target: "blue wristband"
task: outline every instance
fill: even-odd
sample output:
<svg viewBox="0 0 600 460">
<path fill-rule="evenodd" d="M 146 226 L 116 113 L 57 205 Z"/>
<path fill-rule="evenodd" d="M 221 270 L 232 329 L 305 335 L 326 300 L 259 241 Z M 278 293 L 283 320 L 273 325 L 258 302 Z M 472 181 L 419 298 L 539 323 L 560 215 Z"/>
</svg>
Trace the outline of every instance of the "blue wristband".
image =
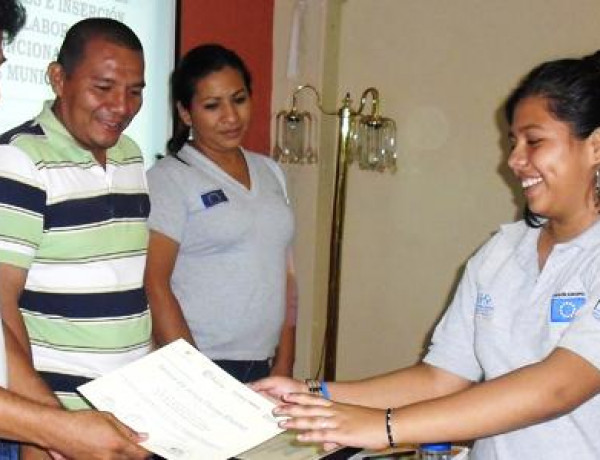
<svg viewBox="0 0 600 460">
<path fill-rule="evenodd" d="M 330 400 L 331 398 L 327 383 L 323 379 L 321 382 L 321 390 L 322 394 L 325 399 Z"/>
</svg>

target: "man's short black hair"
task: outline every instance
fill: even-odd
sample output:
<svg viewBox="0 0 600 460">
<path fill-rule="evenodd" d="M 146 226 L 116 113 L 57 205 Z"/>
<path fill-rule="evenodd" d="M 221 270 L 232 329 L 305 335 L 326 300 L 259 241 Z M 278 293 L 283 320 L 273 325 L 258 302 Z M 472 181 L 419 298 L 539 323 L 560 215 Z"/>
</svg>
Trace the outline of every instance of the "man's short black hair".
<svg viewBox="0 0 600 460">
<path fill-rule="evenodd" d="M 25 9 L 19 0 L 0 0 L 0 30 L 7 42 L 10 42 L 24 25 L 26 20 L 26 13 Z"/>
<path fill-rule="evenodd" d="M 64 40 L 58 54 L 57 61 L 63 68 L 67 76 L 71 75 L 84 56 L 86 47 L 91 40 L 98 39 L 103 39 L 109 42 L 126 48 L 135 51 L 143 52 L 143 47 L 138 37 L 129 27 L 122 23 L 113 19 L 95 17 L 85 19 L 73 25 L 67 32 Z"/>
</svg>

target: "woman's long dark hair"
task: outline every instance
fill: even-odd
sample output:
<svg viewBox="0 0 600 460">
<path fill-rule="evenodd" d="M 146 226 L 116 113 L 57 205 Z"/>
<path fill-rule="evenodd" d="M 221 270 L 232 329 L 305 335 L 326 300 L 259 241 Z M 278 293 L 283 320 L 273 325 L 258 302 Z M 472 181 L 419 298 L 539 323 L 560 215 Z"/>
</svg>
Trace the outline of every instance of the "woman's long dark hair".
<svg viewBox="0 0 600 460">
<path fill-rule="evenodd" d="M 177 102 L 186 109 L 190 109 L 197 82 L 212 73 L 229 67 L 239 72 L 242 78 L 248 94 L 252 94 L 252 81 L 250 73 L 242 59 L 233 51 L 218 44 L 205 44 L 188 51 L 178 64 L 171 77 L 171 90 L 172 106 L 175 113 Z M 188 139 L 190 134 L 190 128 L 178 119 L 173 135 L 167 143 L 167 150 L 169 154 L 176 156 Z"/>
<path fill-rule="evenodd" d="M 564 59 L 546 62 L 533 69 L 521 82 L 508 99 L 505 106 L 505 116 L 508 123 L 512 124 L 516 107 L 521 100 L 533 96 L 539 96 L 547 99 L 549 109 L 555 118 L 570 125 L 572 133 L 579 139 L 586 139 L 596 128 L 600 127 L 600 51 L 579 59 Z M 540 227 L 544 222 L 543 216 L 535 214 L 526 205 L 523 218 L 530 227 Z"/>
</svg>

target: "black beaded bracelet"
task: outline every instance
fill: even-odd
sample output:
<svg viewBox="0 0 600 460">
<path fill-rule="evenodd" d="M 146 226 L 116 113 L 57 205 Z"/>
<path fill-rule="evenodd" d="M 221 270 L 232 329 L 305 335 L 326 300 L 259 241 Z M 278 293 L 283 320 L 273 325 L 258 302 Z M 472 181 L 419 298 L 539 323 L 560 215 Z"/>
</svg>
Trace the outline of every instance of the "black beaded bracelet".
<svg viewBox="0 0 600 460">
<path fill-rule="evenodd" d="M 391 422 L 392 408 L 387 408 L 386 411 L 386 430 L 389 446 L 390 448 L 394 448 L 396 447 L 396 443 L 394 441 L 392 431 Z"/>
</svg>

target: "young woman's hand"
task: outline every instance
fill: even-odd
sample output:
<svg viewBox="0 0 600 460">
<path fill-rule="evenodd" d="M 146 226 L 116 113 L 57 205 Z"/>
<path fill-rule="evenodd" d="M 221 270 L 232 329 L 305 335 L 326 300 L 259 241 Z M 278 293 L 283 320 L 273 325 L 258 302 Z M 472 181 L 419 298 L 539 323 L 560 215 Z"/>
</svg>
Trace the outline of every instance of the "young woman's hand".
<svg viewBox="0 0 600 460">
<path fill-rule="evenodd" d="M 298 441 L 322 443 L 327 451 L 339 445 L 375 449 L 382 449 L 388 446 L 388 441 L 386 429 L 386 418 L 384 410 L 338 403 L 316 396 L 308 394 L 287 394 L 282 397 L 283 403 L 274 409 L 275 416 L 290 417 L 280 422 L 280 428 L 299 430 Z"/>
<path fill-rule="evenodd" d="M 282 396 L 292 393 L 308 393 L 308 388 L 305 382 L 286 377 L 277 376 L 269 377 L 248 384 L 250 388 L 277 402 L 282 400 Z"/>
</svg>

